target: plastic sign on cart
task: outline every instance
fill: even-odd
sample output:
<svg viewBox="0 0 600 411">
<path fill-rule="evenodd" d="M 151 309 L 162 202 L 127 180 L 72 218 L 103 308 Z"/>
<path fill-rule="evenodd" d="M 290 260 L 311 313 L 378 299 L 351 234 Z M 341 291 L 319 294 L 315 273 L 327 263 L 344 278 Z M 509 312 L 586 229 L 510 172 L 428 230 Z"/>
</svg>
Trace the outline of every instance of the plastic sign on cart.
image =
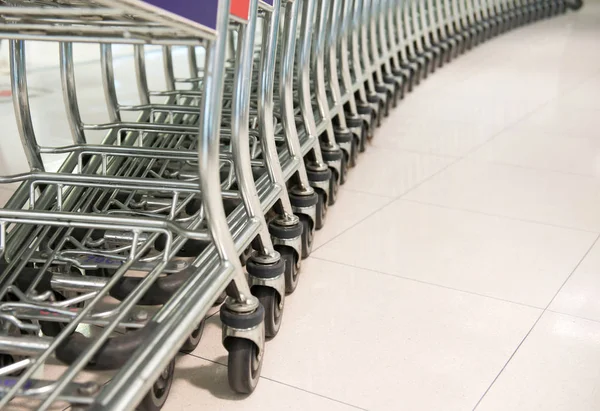
<svg viewBox="0 0 600 411">
<path fill-rule="evenodd" d="M 230 14 L 234 16 L 244 20 L 248 20 L 249 18 L 250 0 L 231 0 L 230 7 Z"/>
<path fill-rule="evenodd" d="M 157 7 L 212 29 L 217 30 L 217 16 L 219 4 L 219 0 L 203 0 L 199 1 L 181 0 L 142 0 L 146 3 Z M 235 3 L 244 3 L 244 1 L 233 1 L 232 4 Z M 246 13 L 246 20 L 247 18 L 247 11 Z"/>
</svg>

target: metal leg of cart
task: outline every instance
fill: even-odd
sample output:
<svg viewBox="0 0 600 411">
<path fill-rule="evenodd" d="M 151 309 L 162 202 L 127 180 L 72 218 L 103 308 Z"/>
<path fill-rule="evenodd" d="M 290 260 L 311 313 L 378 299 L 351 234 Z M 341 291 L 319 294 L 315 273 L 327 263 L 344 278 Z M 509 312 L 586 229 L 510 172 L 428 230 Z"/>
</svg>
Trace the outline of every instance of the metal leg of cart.
<svg viewBox="0 0 600 411">
<path fill-rule="evenodd" d="M 275 109 L 274 114 L 278 121 L 274 131 L 278 146 L 279 157 L 282 163 L 284 177 L 289 188 L 290 200 L 293 210 L 301 219 L 303 226 L 303 245 L 302 258 L 308 257 L 312 248 L 313 233 L 317 229 L 321 229 L 325 223 L 330 173 L 325 165 L 321 170 L 307 171 L 304 158 L 308 151 L 312 150 L 311 145 L 302 147 L 296 123 L 296 114 L 294 104 L 294 66 L 298 25 L 299 9 L 299 2 L 289 2 L 285 1 L 279 6 L 283 17 L 277 26 L 273 20 L 271 30 L 277 30 L 280 34 L 281 40 L 274 56 L 276 62 L 270 62 L 273 68 L 275 77 L 271 81 L 271 87 L 279 89 L 277 93 L 272 91 Z M 268 49 L 270 53 L 276 50 L 263 46 L 263 49 Z M 317 139 L 308 142 L 317 145 Z M 309 176 L 314 177 L 309 181 Z"/>
<path fill-rule="evenodd" d="M 357 112 L 349 113 L 346 108 L 353 103 L 353 94 L 347 91 L 343 82 L 341 62 L 338 58 L 342 40 L 345 36 L 342 32 L 342 26 L 344 17 L 341 0 L 333 0 L 323 3 L 320 15 L 320 24 L 328 29 L 325 40 L 325 50 L 324 55 L 326 76 L 324 80 L 326 95 L 325 101 L 327 114 L 332 124 L 335 138 L 343 153 L 341 183 L 345 183 L 347 169 L 355 166 L 358 158 L 360 140 L 363 135 L 363 124 Z"/>
<path fill-rule="evenodd" d="M 366 109 L 369 114 L 371 109 L 357 98 L 361 89 L 361 81 L 357 79 L 357 74 L 353 67 L 351 46 L 352 20 L 352 2 L 348 0 L 334 0 L 332 6 L 332 16 L 341 15 L 342 19 L 332 19 L 332 33 L 334 30 L 333 25 L 339 26 L 336 39 L 332 38 L 332 47 L 329 51 L 330 66 L 337 63 L 338 67 L 331 67 L 330 70 L 336 70 L 342 83 L 338 83 L 339 99 L 336 103 L 341 106 L 340 110 L 344 111 L 346 124 L 353 134 L 353 149 L 350 161 L 351 166 L 356 165 L 358 153 L 366 151 L 366 143 L 369 136 L 373 136 L 373 116 L 363 116 L 359 110 Z M 331 81 L 335 83 L 334 75 L 331 75 Z"/>
<path fill-rule="evenodd" d="M 304 81 L 308 75 L 309 84 L 314 92 L 311 96 L 311 104 L 315 122 L 316 132 L 320 142 L 323 160 L 329 167 L 332 173 L 329 194 L 329 204 L 333 205 L 337 200 L 339 185 L 345 183 L 348 169 L 348 164 L 345 160 L 350 154 L 352 138 L 344 129 L 339 133 L 335 133 L 328 103 L 325 72 L 325 54 L 327 34 L 327 14 L 330 0 L 309 0 L 304 9 L 303 16 L 306 15 L 305 25 L 301 31 L 302 40 L 310 51 L 308 58 L 311 67 L 302 67 L 310 71 L 302 74 Z M 306 98 L 306 94 L 302 97 Z"/>
<path fill-rule="evenodd" d="M 384 117 L 389 115 L 391 107 L 391 99 L 389 99 L 388 88 L 383 84 L 378 82 L 375 74 L 376 64 L 372 59 L 373 45 L 370 39 L 372 17 L 371 12 L 371 0 L 356 0 L 359 5 L 357 12 L 360 20 L 359 33 L 359 46 L 361 63 L 363 68 L 363 73 L 365 77 L 365 85 L 367 92 L 367 97 L 368 101 L 376 111 L 377 115 L 377 125 L 380 126 Z"/>
<path fill-rule="evenodd" d="M 322 134 L 325 139 L 323 146 L 320 140 L 321 135 L 317 127 L 316 116 L 313 106 L 312 85 L 311 73 L 312 69 L 311 58 L 312 37 L 309 33 L 313 33 L 314 19 L 316 12 L 316 0 L 307 0 L 301 4 L 299 32 L 303 33 L 296 42 L 298 55 L 298 61 L 295 65 L 296 93 L 300 117 L 297 123 L 302 150 L 305 154 L 307 172 L 311 185 L 322 193 L 328 205 L 334 204 L 337 199 L 342 153 L 334 139 L 327 133 L 326 123 L 322 122 Z"/>
<path fill-rule="evenodd" d="M 344 0 L 348 3 L 350 24 L 350 57 L 351 71 L 353 75 L 352 81 L 354 85 L 357 107 L 357 111 L 363 120 L 369 125 L 367 137 L 369 140 L 373 138 L 376 127 L 381 124 L 382 108 L 379 97 L 368 89 L 367 85 L 369 73 L 366 70 L 363 59 L 361 39 L 362 21 L 361 15 L 362 11 L 362 2 L 359 0 Z M 361 151 L 364 151 L 366 144 L 361 145 Z"/>
<path fill-rule="evenodd" d="M 222 311 L 224 343 L 230 351 L 230 383 L 239 392 L 252 392 L 258 380 L 264 347 L 263 308 L 251 294 L 238 262 L 223 210 L 219 180 L 218 126 L 225 44 L 225 35 L 214 35 L 227 27 L 228 2 L 221 2 L 217 32 L 200 30 L 194 25 L 173 26 L 153 9 L 137 9 L 135 5 L 116 9 L 94 9 L 111 17 L 117 29 L 109 34 L 98 26 L 95 37 L 104 41 L 143 42 L 167 32 L 177 41 L 203 42 L 207 49 L 203 95 L 198 108 L 200 128 L 197 159 L 199 182 L 174 182 L 139 177 L 139 170 L 152 162 L 140 161 L 140 153 L 120 143 L 140 137 L 126 126 L 108 135 L 104 152 L 81 144 L 85 142 L 80 134 L 74 147 L 46 150 L 37 144 L 29 112 L 23 42 L 11 42 L 15 106 L 22 140 L 33 172 L 22 176 L 3 178 L 2 183 L 22 182 L 21 187 L 0 215 L 3 294 L 12 298 L 2 301 L 4 312 L 10 312 L 15 297 L 24 306 L 14 313 L 12 322 L 22 331 L 43 331 L 47 336 L 27 353 L 35 352 L 35 361 L 26 358 L 8 366 L 3 376 L 21 370 L 22 376 L 5 386 L 1 402 L 4 406 L 16 396 L 42 398 L 38 409 L 45 409 L 57 400 L 68 400 L 75 404 L 92 404 L 99 409 L 132 408 L 138 404 L 145 409 L 159 409 L 167 397 L 173 370 L 172 358 L 178 348 L 197 333 L 199 320 L 226 286 L 230 297 Z M 69 366 L 49 392 L 42 381 L 31 386 L 31 377 L 50 355 L 55 355 Z M 83 368 L 112 369 L 122 367 L 121 372 L 98 394 L 101 387 L 88 386 L 80 390 L 73 380 Z M 186 265 L 174 258 L 187 241 L 203 241 L 211 244 L 203 253 L 204 265 Z M 42 154 L 70 154 L 59 173 L 44 173 Z M 128 317 L 141 301 L 146 304 L 163 306 L 151 317 L 139 314 L 133 324 Z M 102 326 L 102 332 L 92 341 L 73 331 L 83 323 Z M 3 336 L 9 346 L 23 355 L 23 347 L 37 338 L 21 334 L 17 342 Z M 202 198 L 202 208 L 192 216 L 181 216 L 181 210 L 194 198 Z M 140 211 L 140 193 L 150 193 L 149 199 L 162 199 L 155 209 Z M 120 20 L 134 14 L 140 30 L 119 31 Z M 109 294 L 120 301 L 118 309 L 103 309 L 97 305 Z M 86 281 L 72 274 L 71 268 L 90 271 Z M 52 33 L 53 27 L 41 18 L 37 22 L 40 28 Z M 56 39 L 66 42 L 79 39 L 61 32 Z M 112 335 L 117 328 L 134 329 L 121 337 Z M 103 280 L 95 275 L 101 267 L 111 274 Z M 146 272 L 136 279 L 124 275 L 132 270 Z M 44 16 L 32 8 L 13 12 Z M 68 88 L 64 91 L 69 104 L 73 103 Z M 62 14 L 58 12 L 52 14 L 52 23 Z M 75 297 L 68 297 L 65 291 L 78 292 Z M 109 210 L 111 203 L 118 204 L 118 209 Z M 75 136 L 82 128 L 73 127 Z M 64 327 L 47 326 L 64 323 Z"/>
</svg>

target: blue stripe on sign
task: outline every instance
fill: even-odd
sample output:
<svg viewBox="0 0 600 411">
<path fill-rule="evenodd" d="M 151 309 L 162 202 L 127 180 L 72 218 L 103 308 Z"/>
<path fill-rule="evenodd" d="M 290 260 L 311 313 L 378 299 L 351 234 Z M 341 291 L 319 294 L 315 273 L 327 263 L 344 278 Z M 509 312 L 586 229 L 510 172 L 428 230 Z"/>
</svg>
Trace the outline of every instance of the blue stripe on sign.
<svg viewBox="0 0 600 411">
<path fill-rule="evenodd" d="M 144 2 L 160 8 L 200 24 L 209 28 L 217 30 L 217 16 L 219 0 L 143 0 Z"/>
<path fill-rule="evenodd" d="M 260 0 L 263 2 L 271 6 L 273 6 L 273 0 Z"/>
</svg>

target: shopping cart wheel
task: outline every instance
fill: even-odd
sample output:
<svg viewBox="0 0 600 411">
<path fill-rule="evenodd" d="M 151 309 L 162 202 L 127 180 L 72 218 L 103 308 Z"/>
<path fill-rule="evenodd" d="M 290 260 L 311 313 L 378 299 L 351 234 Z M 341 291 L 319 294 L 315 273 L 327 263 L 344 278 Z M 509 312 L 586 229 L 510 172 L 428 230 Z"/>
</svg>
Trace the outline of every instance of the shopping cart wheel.
<svg viewBox="0 0 600 411">
<path fill-rule="evenodd" d="M 175 359 L 173 359 L 163 371 L 150 390 L 140 403 L 136 409 L 138 411 L 159 411 L 164 405 L 168 397 L 173 382 L 175 367 Z"/>
<path fill-rule="evenodd" d="M 365 121 L 361 130 L 361 137 L 359 141 L 358 149 L 360 153 L 362 153 L 366 151 L 366 147 L 367 141 L 369 138 L 369 126 Z"/>
<path fill-rule="evenodd" d="M 181 348 L 180 347 L 180 352 L 185 353 L 190 353 L 194 351 L 198 345 L 201 340 L 203 333 L 205 325 L 206 320 L 204 318 L 198 325 L 195 330 L 193 330 L 189 337 L 185 341 Z"/>
<path fill-rule="evenodd" d="M 385 105 L 381 98 L 377 95 L 368 95 L 367 98 L 370 105 L 375 112 L 375 121 L 373 124 L 378 127 L 381 126 L 384 115 L 383 111 L 385 110 Z M 372 134 L 370 137 L 372 138 Z"/>
<path fill-rule="evenodd" d="M 318 200 L 316 207 L 315 220 L 315 229 L 318 230 L 322 229 L 325 223 L 327 215 L 328 207 L 327 196 L 323 190 L 317 190 Z"/>
<path fill-rule="evenodd" d="M 279 294 L 273 287 L 253 286 L 252 291 L 253 295 L 258 298 L 265 310 L 265 320 L 264 318 L 265 336 L 268 338 L 272 338 L 276 336 L 280 329 L 283 315 L 283 302 Z"/>
<path fill-rule="evenodd" d="M 294 292 L 298 284 L 300 267 L 300 259 L 295 250 L 291 247 L 281 246 L 277 246 L 276 249 L 281 255 L 281 259 L 284 263 L 285 287 L 286 294 L 290 294 Z"/>
<path fill-rule="evenodd" d="M 341 170 L 339 182 L 340 186 L 341 185 L 345 184 L 347 180 L 347 177 L 350 166 L 350 155 L 343 150 L 342 149 L 342 154 L 340 170 Z"/>
<path fill-rule="evenodd" d="M 302 258 L 304 259 L 309 257 L 312 251 L 313 242 L 314 236 L 314 223 L 311 218 L 307 215 L 303 214 L 298 214 L 299 219 L 301 224 L 303 228 L 302 235 Z"/>
<path fill-rule="evenodd" d="M 264 356 L 259 357 L 258 347 L 250 340 L 238 338 L 229 338 L 227 342 L 227 348 L 229 352 L 228 363 L 228 379 L 231 388 L 238 393 L 243 394 L 249 394 L 253 392 L 258 383 L 262 366 L 262 359 Z"/>
<path fill-rule="evenodd" d="M 355 134 L 353 134 L 350 157 L 349 162 L 350 167 L 354 167 L 358 164 L 359 148 L 360 144 L 363 137 L 366 138 L 366 134 L 364 128 L 365 127 L 361 127 L 361 135 L 359 136 Z"/>
<path fill-rule="evenodd" d="M 381 84 L 376 84 L 375 87 L 378 96 L 380 97 L 381 103 L 382 117 L 388 117 L 391 111 L 392 107 L 392 101 L 393 95 L 390 91 L 385 85 Z"/>
<path fill-rule="evenodd" d="M 375 131 L 377 120 L 377 115 L 376 111 L 370 105 L 362 104 L 357 104 L 357 110 L 359 114 L 360 114 L 364 121 L 363 123 L 365 127 L 366 133 L 365 138 L 361 138 L 360 153 L 366 151 L 366 141 L 372 139 Z"/>
</svg>

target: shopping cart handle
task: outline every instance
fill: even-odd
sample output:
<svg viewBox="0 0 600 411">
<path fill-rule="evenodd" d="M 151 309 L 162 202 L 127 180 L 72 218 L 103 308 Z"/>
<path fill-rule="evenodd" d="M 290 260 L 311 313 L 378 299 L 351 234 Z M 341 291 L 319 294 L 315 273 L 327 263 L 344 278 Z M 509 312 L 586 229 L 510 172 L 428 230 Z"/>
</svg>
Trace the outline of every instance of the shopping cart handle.
<svg viewBox="0 0 600 411">
<path fill-rule="evenodd" d="M 175 293 L 198 268 L 191 266 L 180 272 L 161 277 L 156 280 L 138 303 L 141 305 L 165 305 Z M 122 301 L 130 295 L 139 285 L 144 279 L 140 277 L 124 277 L 111 288 L 110 295 L 117 300 Z"/>
<path fill-rule="evenodd" d="M 127 332 L 126 334 L 109 338 L 96 353 L 93 358 L 86 366 L 87 369 L 103 371 L 119 369 L 130 359 L 135 351 L 139 348 L 158 325 L 158 323 L 150 321 L 143 328 L 133 331 Z M 76 361 L 80 356 L 95 340 L 77 332 L 69 336 L 66 341 L 57 348 L 56 353 L 56 357 L 62 362 L 66 364 L 70 364 Z"/>
</svg>

